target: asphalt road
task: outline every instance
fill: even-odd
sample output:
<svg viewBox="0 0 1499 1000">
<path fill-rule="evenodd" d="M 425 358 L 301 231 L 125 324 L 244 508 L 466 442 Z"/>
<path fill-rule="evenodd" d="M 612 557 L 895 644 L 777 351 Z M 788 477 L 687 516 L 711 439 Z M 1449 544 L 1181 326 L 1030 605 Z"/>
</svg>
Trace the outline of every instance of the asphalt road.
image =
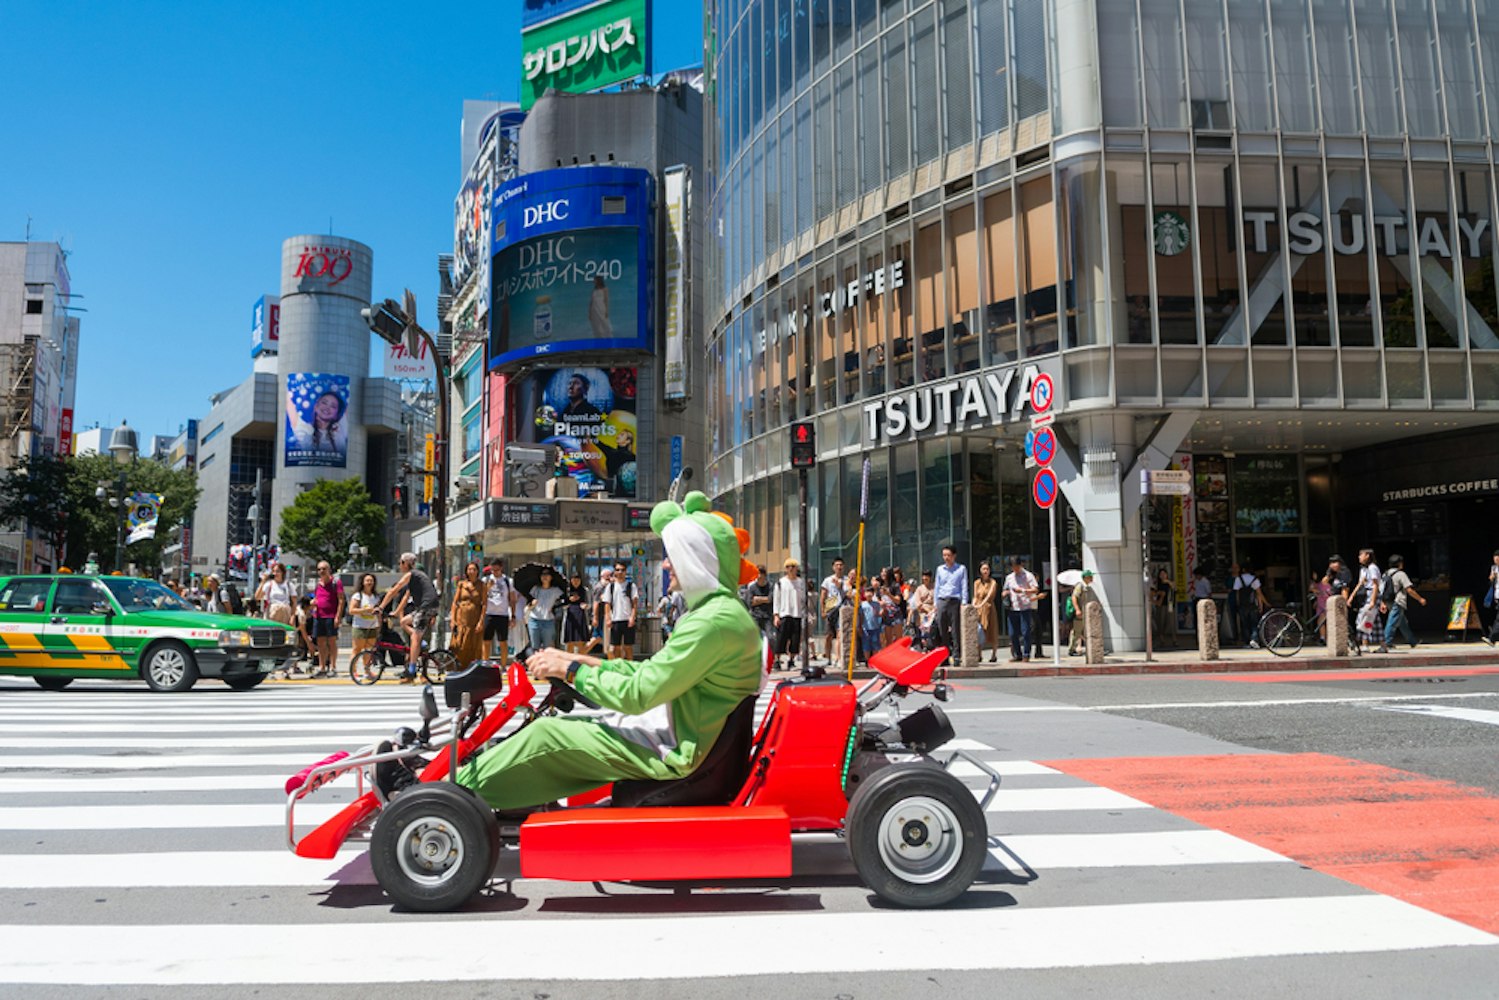
<svg viewBox="0 0 1499 1000">
<path fill-rule="evenodd" d="M 947 911 L 887 910 L 857 880 L 842 842 L 828 836 L 797 847 L 792 880 L 679 888 L 505 880 L 460 913 L 429 916 L 398 912 L 383 895 L 359 850 L 325 864 L 294 858 L 283 847 L 281 780 L 305 761 L 377 738 L 413 716 L 411 689 L 287 683 L 236 695 L 209 683 L 178 697 L 99 683 L 49 695 L 12 678 L 0 684 L 0 995 L 35 997 L 361 997 L 394 991 L 481 997 L 994 997 L 1164 996 L 1499 997 L 1499 674 L 1433 670 L 1411 679 L 1396 665 L 1374 674 L 1214 675 L 963 681 L 948 707 L 962 746 L 1004 773 L 1004 785 L 988 815 L 992 858 L 975 889 Z M 318 800 L 348 802 L 352 790 L 334 783 Z"/>
</svg>

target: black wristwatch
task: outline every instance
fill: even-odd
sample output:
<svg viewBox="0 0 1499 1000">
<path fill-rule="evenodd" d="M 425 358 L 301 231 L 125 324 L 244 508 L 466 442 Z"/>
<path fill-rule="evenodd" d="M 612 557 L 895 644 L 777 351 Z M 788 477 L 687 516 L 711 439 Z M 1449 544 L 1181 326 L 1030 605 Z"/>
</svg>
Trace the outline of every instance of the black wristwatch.
<svg viewBox="0 0 1499 1000">
<path fill-rule="evenodd" d="M 575 660 L 569 664 L 565 674 L 565 682 L 570 685 L 574 683 L 577 672 L 581 664 Z"/>
</svg>

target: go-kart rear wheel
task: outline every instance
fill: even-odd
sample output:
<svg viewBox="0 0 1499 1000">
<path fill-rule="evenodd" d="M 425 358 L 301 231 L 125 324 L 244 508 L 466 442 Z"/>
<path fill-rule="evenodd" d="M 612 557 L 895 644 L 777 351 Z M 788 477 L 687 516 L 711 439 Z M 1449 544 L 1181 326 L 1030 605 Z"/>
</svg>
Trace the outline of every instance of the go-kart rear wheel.
<svg viewBox="0 0 1499 1000">
<path fill-rule="evenodd" d="M 470 791 L 448 781 L 416 784 L 399 793 L 381 813 L 373 829 L 370 850 L 372 868 L 380 885 L 396 903 L 418 912 L 438 912 L 454 909 L 468 901 L 487 883 L 494 870 L 500 848 L 499 827 L 494 813 Z"/>
<path fill-rule="evenodd" d="M 968 889 L 982 868 L 987 851 L 987 826 L 984 814 L 972 792 L 950 773 L 922 762 L 891 765 L 879 771 L 861 785 L 850 802 L 846 822 L 847 840 L 855 867 L 864 883 L 888 904 L 910 908 L 937 907 L 952 901 Z"/>
</svg>

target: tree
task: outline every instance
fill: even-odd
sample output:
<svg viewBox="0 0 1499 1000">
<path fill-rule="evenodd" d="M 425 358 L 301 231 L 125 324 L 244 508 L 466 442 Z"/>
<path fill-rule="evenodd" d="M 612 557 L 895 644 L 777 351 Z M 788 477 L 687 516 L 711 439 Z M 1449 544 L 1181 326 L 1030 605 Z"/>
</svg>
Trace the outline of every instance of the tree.
<svg viewBox="0 0 1499 1000">
<path fill-rule="evenodd" d="M 384 552 L 386 512 L 384 507 L 373 501 L 361 481 L 351 480 L 319 480 L 281 512 L 279 542 L 282 548 L 296 553 L 313 562 L 326 561 L 335 568 L 347 562 L 350 544 L 364 545 L 372 552 Z"/>
<path fill-rule="evenodd" d="M 117 491 L 121 468 L 110 455 L 88 454 L 67 459 L 70 470 L 68 494 L 71 523 L 68 531 L 66 564 L 77 568 L 83 564 L 89 552 L 97 553 L 101 567 L 106 572 L 124 567 L 114 565 L 118 527 L 119 510 L 95 495 L 101 483 L 110 496 Z M 171 527 L 192 517 L 201 494 L 194 472 L 174 471 L 155 461 L 137 461 L 124 468 L 126 495 L 138 492 L 162 494 L 156 537 L 129 544 L 125 551 L 125 563 L 133 562 L 151 573 L 161 565 L 161 550 Z"/>
<path fill-rule="evenodd" d="M 72 472 L 70 459 L 49 455 L 21 457 L 8 476 L 0 480 L 0 523 L 18 529 L 23 521 L 53 545 L 53 552 L 60 554 L 70 526 L 70 511 L 76 511 L 71 485 Z"/>
</svg>

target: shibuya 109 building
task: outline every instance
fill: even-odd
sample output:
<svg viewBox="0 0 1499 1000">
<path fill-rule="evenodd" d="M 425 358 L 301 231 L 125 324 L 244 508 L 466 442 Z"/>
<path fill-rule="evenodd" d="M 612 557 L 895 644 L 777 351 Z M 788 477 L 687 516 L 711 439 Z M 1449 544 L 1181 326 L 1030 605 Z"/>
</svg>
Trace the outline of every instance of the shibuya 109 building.
<svg viewBox="0 0 1499 1000">
<path fill-rule="evenodd" d="M 1238 563 L 1253 570 L 1274 603 L 1301 600 L 1332 554 L 1400 553 L 1430 608 L 1411 613 L 1416 629 L 1442 630 L 1450 598 L 1482 593 L 1499 535 L 1499 310 L 1496 306 L 1494 141 L 1499 134 L 1499 1 L 1485 0 L 713 0 L 707 4 L 711 230 L 719 235 L 708 278 L 711 369 L 709 487 L 750 527 L 758 558 L 776 567 L 792 553 L 823 575 L 834 557 L 855 558 L 863 464 L 869 461 L 865 567 L 931 568 L 949 542 L 974 574 L 985 560 L 1002 576 L 1014 554 L 1045 580 L 1056 568 L 1093 568 L 1100 576 L 1111 649 L 1140 649 L 1146 634 L 1142 577 L 1165 569 L 1179 628 L 1192 628 L 1188 586 L 1199 568 L 1221 598 Z M 1058 567 L 1026 457 L 1033 384 L 1045 373 L 1055 382 Z M 788 424 L 815 421 L 818 464 L 811 477 L 811 552 L 800 552 Z M 1187 471 L 1187 495 L 1142 498 L 1141 470 Z"/>
</svg>

